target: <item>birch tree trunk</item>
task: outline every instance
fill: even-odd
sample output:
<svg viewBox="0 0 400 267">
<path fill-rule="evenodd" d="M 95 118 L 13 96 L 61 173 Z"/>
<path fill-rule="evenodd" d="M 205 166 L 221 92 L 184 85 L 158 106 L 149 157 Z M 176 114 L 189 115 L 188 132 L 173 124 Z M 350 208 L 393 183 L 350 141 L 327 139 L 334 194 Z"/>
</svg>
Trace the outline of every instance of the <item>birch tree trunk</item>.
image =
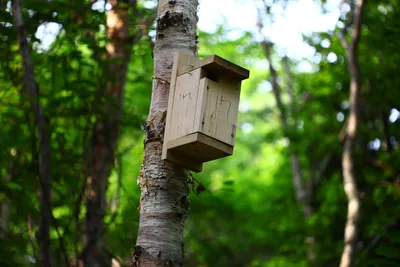
<svg viewBox="0 0 400 267">
<path fill-rule="evenodd" d="M 108 178 L 114 165 L 115 155 L 120 130 L 120 126 L 123 110 L 123 98 L 127 69 L 134 41 L 133 35 L 129 33 L 129 19 L 128 12 L 133 12 L 136 7 L 136 1 L 122 0 L 109 0 L 112 7 L 107 16 L 107 36 L 108 42 L 106 46 L 107 54 L 108 59 L 112 60 L 109 66 L 109 70 L 110 82 L 108 82 L 106 88 L 99 88 L 99 94 L 106 97 L 105 116 L 97 121 L 91 141 L 90 154 L 90 158 L 88 161 L 88 173 L 86 199 L 86 210 L 84 240 L 84 249 L 82 255 L 85 266 L 90 267 L 104 267 L 111 266 L 111 257 L 105 251 L 103 236 L 105 230 L 104 219 L 106 208 L 106 193 L 108 185 Z"/>
<path fill-rule="evenodd" d="M 45 115 L 39 100 L 39 87 L 36 83 L 33 66 L 30 55 L 30 51 L 23 20 L 21 3 L 20 0 L 12 0 L 12 12 L 17 33 L 17 37 L 19 44 L 19 48 L 22 58 L 25 86 L 34 114 L 35 126 L 38 132 L 39 142 L 39 169 L 40 191 L 40 218 L 38 236 L 40 251 L 40 256 L 41 266 L 47 267 L 49 266 L 53 266 L 52 257 L 50 233 L 51 221 L 52 219 L 50 201 L 51 197 L 51 188 L 50 149 L 50 138 L 51 136 L 49 123 Z"/>
<path fill-rule="evenodd" d="M 350 109 L 342 157 L 342 167 L 344 188 L 348 201 L 348 207 L 347 218 L 344 237 L 344 248 L 341 259 L 340 267 L 346 267 L 353 266 L 355 257 L 360 215 L 360 206 L 359 193 L 357 187 L 355 170 L 354 166 L 355 160 L 354 158 L 356 139 L 359 121 L 359 96 L 361 88 L 361 71 L 357 56 L 362 20 L 362 16 L 365 3 L 365 0 L 357 0 L 355 10 L 349 11 L 354 13 L 354 27 L 352 35 L 351 42 L 347 44 L 345 32 L 343 32 L 342 39 L 342 44 L 346 51 L 348 62 L 351 81 L 350 82 L 350 92 L 349 105 Z M 345 26 L 345 31 L 348 29 Z"/>
<path fill-rule="evenodd" d="M 154 50 L 154 73 L 152 91 L 152 98 L 150 110 L 146 125 L 145 149 L 142 170 L 138 179 L 141 189 L 140 220 L 137 241 L 132 257 L 131 266 L 183 266 L 184 257 L 183 238 L 184 222 L 187 216 L 189 204 L 188 195 L 189 191 L 187 179 L 187 171 L 177 166 L 170 164 L 165 164 L 161 159 L 162 145 L 164 130 L 174 52 L 180 50 L 195 55 L 197 48 L 197 39 L 196 28 L 198 20 L 197 14 L 198 0 L 158 0 L 156 40 Z"/>
</svg>

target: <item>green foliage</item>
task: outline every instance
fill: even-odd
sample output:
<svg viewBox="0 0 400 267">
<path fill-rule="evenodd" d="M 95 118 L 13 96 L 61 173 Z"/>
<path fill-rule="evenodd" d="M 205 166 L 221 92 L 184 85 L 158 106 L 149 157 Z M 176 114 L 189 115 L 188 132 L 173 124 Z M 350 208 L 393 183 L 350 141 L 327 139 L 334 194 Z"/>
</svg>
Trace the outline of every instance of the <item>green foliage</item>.
<svg viewBox="0 0 400 267">
<path fill-rule="evenodd" d="M 235 39 L 229 38 L 229 30 L 221 26 L 213 33 L 199 32 L 199 57 L 217 54 L 251 70 L 251 78 L 243 83 L 236 145 L 234 156 L 204 164 L 204 171 L 193 176 L 205 186 L 205 192 L 190 195 L 190 213 L 185 226 L 185 266 L 308 266 L 306 236 L 315 236 L 316 266 L 338 266 L 343 246 L 343 233 L 347 209 L 341 174 L 342 132 L 348 112 L 349 77 L 345 52 L 341 46 L 337 29 L 304 38 L 315 49 L 319 62 L 309 60 L 313 67 L 312 73 L 293 71 L 293 108 L 289 103 L 288 79 L 284 75 L 280 57 L 273 51 L 273 57 L 283 90 L 283 101 L 288 113 L 289 130 L 284 132 L 269 81 L 268 67 L 262 48 L 250 32 Z M 60 244 L 61 238 L 71 259 L 82 249 L 81 241 L 84 215 L 83 193 L 86 177 L 84 160 L 94 123 L 105 115 L 102 105 L 106 100 L 96 92 L 113 77 L 106 71 L 110 61 L 104 57 L 106 43 L 105 28 L 106 12 L 92 10 L 90 1 L 30 1 L 24 1 L 24 17 L 32 51 L 32 58 L 40 90 L 40 100 L 50 120 L 53 188 L 52 195 L 52 209 L 55 220 L 51 233 L 55 266 L 64 266 Z M 400 231 L 400 184 L 399 145 L 400 119 L 388 120 L 394 109 L 400 110 L 400 79 L 396 72 L 400 67 L 400 5 L 395 1 L 369 1 L 365 13 L 359 52 L 363 78 L 360 131 L 357 141 L 356 166 L 362 209 L 357 259 L 356 266 L 397 266 L 399 261 Z M 38 253 L 37 231 L 39 219 L 38 139 L 30 106 L 24 88 L 21 61 L 11 15 L 7 8 L 0 8 L 0 204 L 10 206 L 8 230 L 0 228 L 0 266 L 33 266 Z M 124 112 L 116 162 L 109 180 L 105 238 L 108 252 L 124 265 L 128 262 L 135 242 L 138 228 L 140 191 L 136 179 L 140 172 L 143 149 L 143 133 L 141 128 L 146 119 L 150 104 L 153 62 L 150 37 L 144 36 L 134 47 L 129 67 L 124 99 Z M 327 157 L 328 163 L 315 187 L 313 201 L 314 212 L 310 218 L 305 218 L 293 190 L 290 165 L 291 150 L 298 154 L 306 185 Z M 57 22 L 63 27 L 49 48 L 41 48 L 35 34 L 40 24 Z M 293 59 L 288 61 L 292 70 L 296 70 L 301 62 Z M 328 53 L 337 54 L 337 62 L 328 62 Z M 140 3 L 143 16 L 151 15 Z M 320 45 L 323 40 L 329 41 L 329 47 Z"/>
</svg>

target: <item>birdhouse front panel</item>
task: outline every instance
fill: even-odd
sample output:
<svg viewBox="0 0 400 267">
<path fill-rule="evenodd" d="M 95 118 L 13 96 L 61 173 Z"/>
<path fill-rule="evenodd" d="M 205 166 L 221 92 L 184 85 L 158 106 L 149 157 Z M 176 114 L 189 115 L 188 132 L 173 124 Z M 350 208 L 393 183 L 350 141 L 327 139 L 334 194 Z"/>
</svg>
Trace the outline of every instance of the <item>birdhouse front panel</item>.
<svg viewBox="0 0 400 267">
<path fill-rule="evenodd" d="M 221 84 L 207 78 L 203 78 L 200 84 L 204 84 L 204 88 L 199 88 L 199 91 L 204 91 L 202 102 L 204 109 L 202 113 L 202 120 L 200 126 L 199 132 L 223 142 L 229 145 L 233 146 L 235 142 L 236 127 L 240 94 L 240 85 L 234 81 Z"/>
<path fill-rule="evenodd" d="M 199 84 L 201 72 L 201 69 L 197 69 L 195 70 L 184 74 L 177 77 L 176 82 L 176 89 L 174 93 L 174 104 L 170 111 L 172 114 L 172 118 L 175 118 L 171 122 L 169 129 L 170 133 L 169 138 L 172 140 L 192 133 L 197 131 L 199 123 L 199 119 L 195 119 L 199 116 L 196 116 L 196 110 L 198 106 Z"/>
<path fill-rule="evenodd" d="M 169 98 L 162 155 L 162 160 L 181 165 L 186 168 L 197 172 L 202 170 L 202 163 L 231 155 L 234 147 L 240 94 L 241 81 L 249 76 L 249 71 L 214 55 L 203 60 L 196 59 L 193 55 L 178 51 L 175 55 L 171 79 Z"/>
</svg>

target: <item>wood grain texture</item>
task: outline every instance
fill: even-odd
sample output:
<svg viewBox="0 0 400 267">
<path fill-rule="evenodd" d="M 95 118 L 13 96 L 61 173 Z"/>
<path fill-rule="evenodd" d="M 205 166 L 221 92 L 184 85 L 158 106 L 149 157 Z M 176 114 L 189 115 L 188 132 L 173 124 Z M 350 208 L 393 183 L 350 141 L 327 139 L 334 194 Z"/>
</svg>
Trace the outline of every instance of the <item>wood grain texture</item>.
<svg viewBox="0 0 400 267">
<path fill-rule="evenodd" d="M 204 100 L 204 109 L 201 115 L 203 119 L 201 125 L 200 132 L 215 139 L 223 142 L 232 146 L 234 145 L 238 112 L 240 93 L 240 88 L 233 83 L 228 86 L 224 86 L 211 80 L 205 78 L 205 90 L 206 92 Z"/>
<path fill-rule="evenodd" d="M 200 116 L 200 114 L 196 114 L 196 108 L 199 103 L 198 102 L 199 83 L 200 79 L 201 69 L 196 69 L 195 71 L 189 72 L 177 77 L 176 87 L 174 97 L 174 104 L 171 110 L 172 115 L 171 119 L 170 124 L 169 138 L 172 140 L 192 133 L 197 130 L 198 127 L 195 126 L 195 122 L 196 116 Z"/>
<path fill-rule="evenodd" d="M 197 132 L 196 133 L 190 134 L 168 142 L 168 156 L 172 156 L 172 160 L 183 166 L 188 169 L 193 171 L 198 172 L 202 170 L 201 166 L 203 162 L 205 162 L 232 155 L 233 151 L 233 146 L 227 144 L 201 133 Z"/>
<path fill-rule="evenodd" d="M 175 100 L 177 76 L 179 66 L 186 66 L 194 63 L 197 59 L 191 54 L 184 51 L 177 51 L 174 55 L 173 65 L 172 70 L 171 76 L 170 89 L 168 103 L 169 110 L 167 112 L 166 122 L 165 127 L 164 140 L 170 140 L 172 138 L 170 133 L 172 128 L 174 124 L 171 120 L 173 116 L 173 108 L 176 104 L 174 102 Z M 167 160 L 167 149 L 166 142 L 164 141 L 162 152 L 162 160 Z"/>
<path fill-rule="evenodd" d="M 174 59 L 171 81 L 171 91 L 169 97 L 168 111 L 164 138 L 162 159 L 177 164 L 194 171 L 199 171 L 203 162 L 221 158 L 232 154 L 235 141 L 236 129 L 240 96 L 241 81 L 249 76 L 249 71 L 215 55 L 202 60 L 181 52 L 177 52 Z"/>
</svg>

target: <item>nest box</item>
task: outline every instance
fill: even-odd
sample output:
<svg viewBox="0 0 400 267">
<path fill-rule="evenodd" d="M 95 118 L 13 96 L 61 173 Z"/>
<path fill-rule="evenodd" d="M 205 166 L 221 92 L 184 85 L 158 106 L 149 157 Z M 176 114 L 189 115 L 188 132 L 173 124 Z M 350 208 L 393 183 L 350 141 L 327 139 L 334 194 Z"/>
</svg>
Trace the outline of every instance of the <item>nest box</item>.
<svg viewBox="0 0 400 267">
<path fill-rule="evenodd" d="M 179 51 L 175 54 L 172 72 L 162 155 L 162 159 L 182 166 L 190 170 L 198 172 L 202 170 L 202 163 L 231 155 L 234 147 L 241 85 L 241 81 L 249 77 L 249 71 L 215 55 L 200 60 L 191 55 Z"/>
</svg>

